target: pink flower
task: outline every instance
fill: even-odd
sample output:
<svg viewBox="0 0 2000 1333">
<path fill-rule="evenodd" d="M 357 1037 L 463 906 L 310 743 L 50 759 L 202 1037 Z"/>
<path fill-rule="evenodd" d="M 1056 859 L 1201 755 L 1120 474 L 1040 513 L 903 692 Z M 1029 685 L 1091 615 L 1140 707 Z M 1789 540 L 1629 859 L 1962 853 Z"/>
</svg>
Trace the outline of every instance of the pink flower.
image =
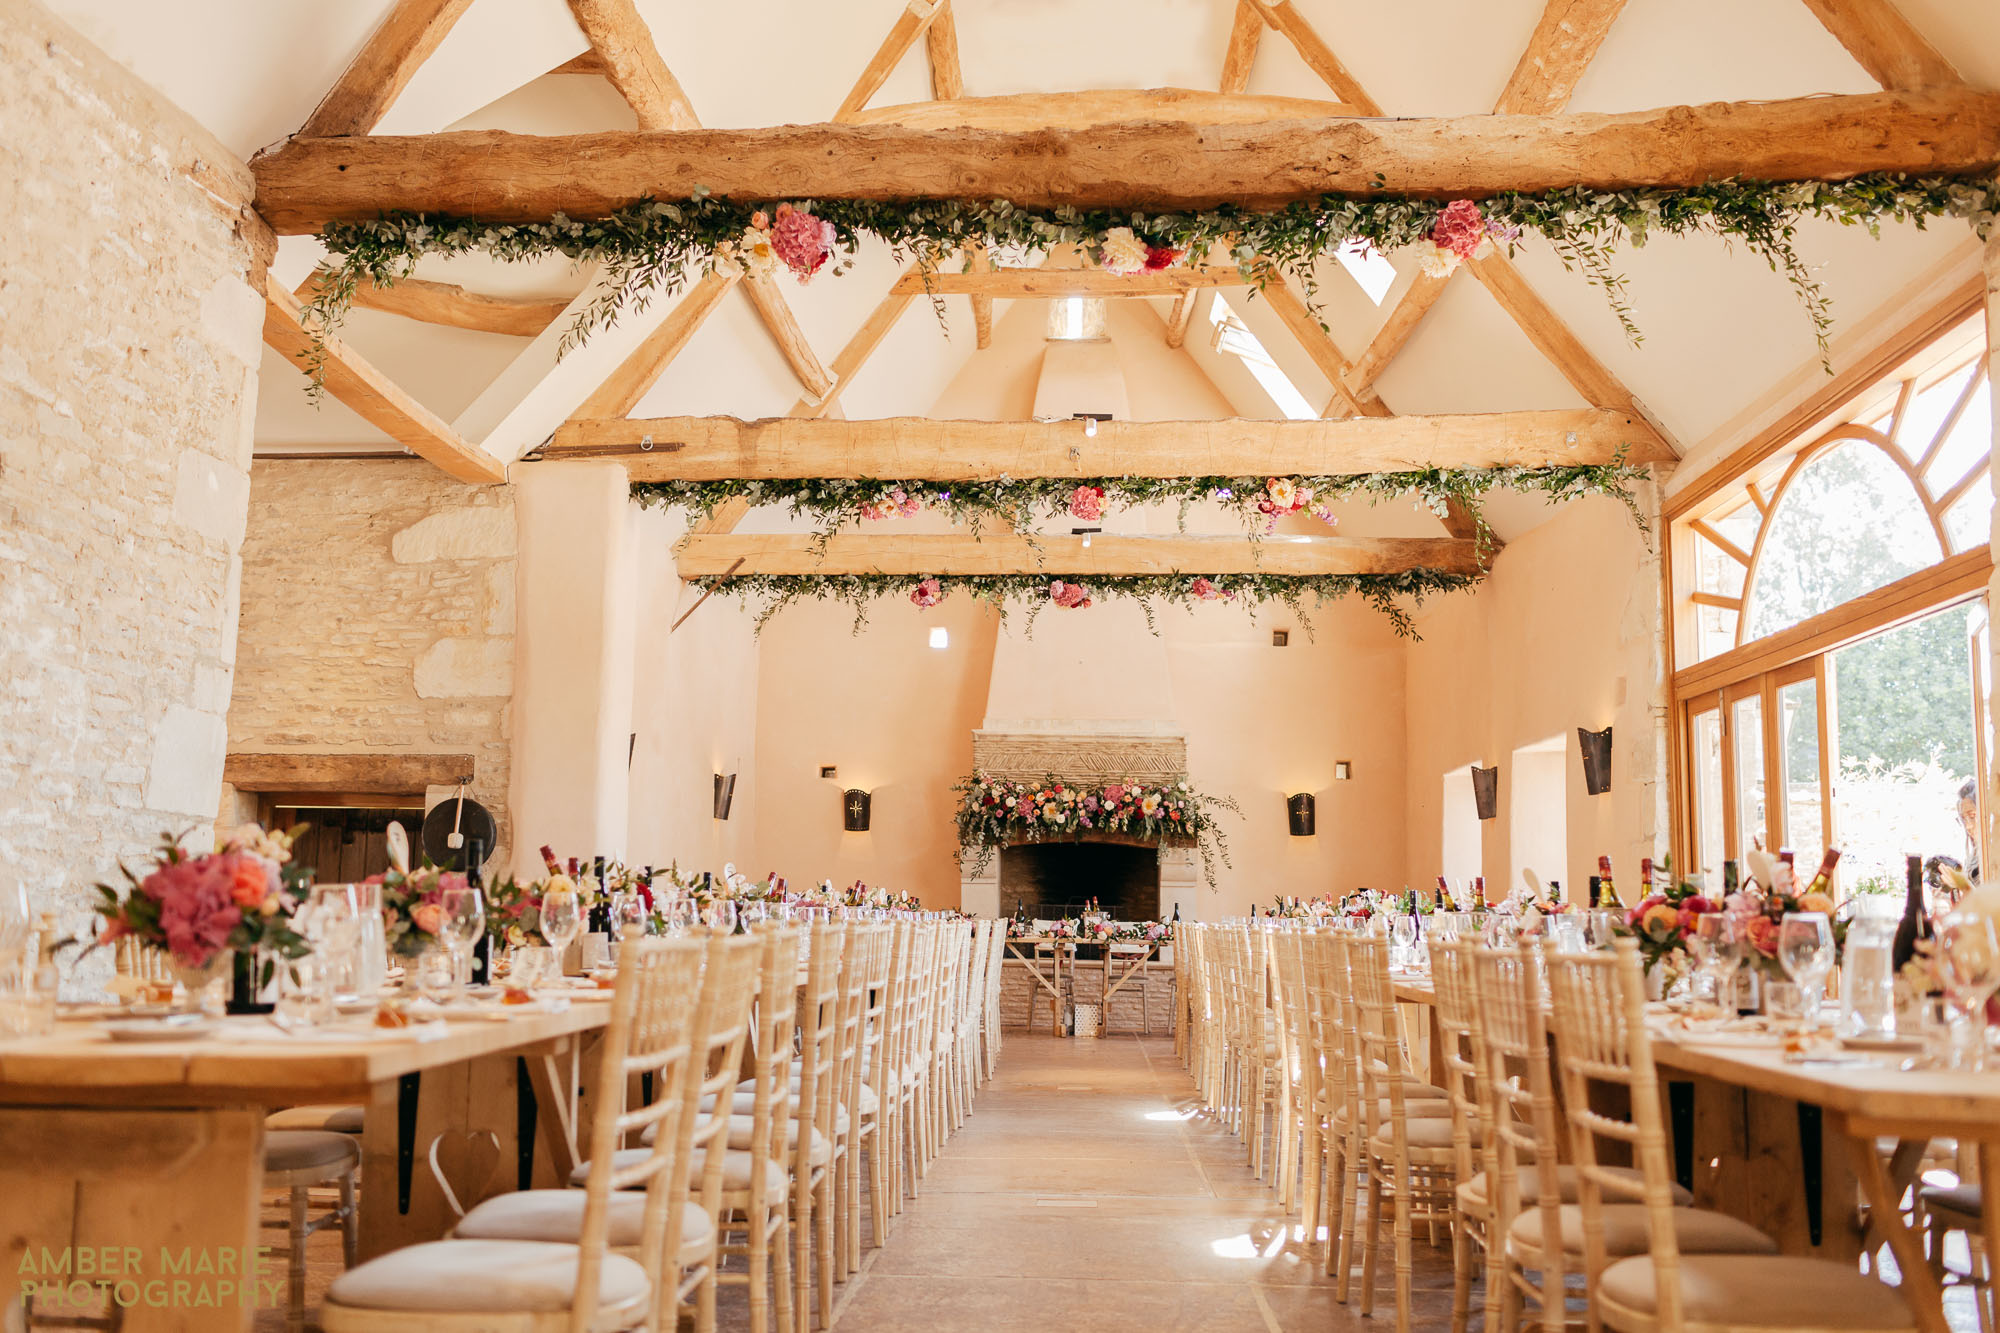
<svg viewBox="0 0 2000 1333">
<path fill-rule="evenodd" d="M 804 282 L 820 269 L 830 254 L 837 238 L 833 225 L 788 204 L 779 204 L 772 227 L 772 245 L 781 260 Z"/>
<path fill-rule="evenodd" d="M 761 231 L 768 230 L 770 226 L 770 219 L 768 214 L 761 209 L 753 212 L 750 221 L 750 227 Z"/>
<path fill-rule="evenodd" d="M 1769 916 L 1760 914 L 1750 919 L 1745 929 L 1749 940 L 1755 949 L 1765 958 L 1777 958 L 1779 929 L 1778 922 Z"/>
<path fill-rule="evenodd" d="M 1147 271 L 1160 271 L 1173 265 L 1182 255 L 1182 251 L 1165 247 L 1149 247 L 1144 266 Z"/>
<path fill-rule="evenodd" d="M 1198 576 L 1190 582 L 1190 592 L 1200 600 L 1214 600 L 1222 595 L 1222 590 L 1213 582 L 1205 576 Z"/>
<path fill-rule="evenodd" d="M 1087 590 L 1082 585 L 1055 580 L 1050 584 L 1050 598 L 1058 605 L 1067 609 L 1087 609 L 1092 603 Z"/>
<path fill-rule="evenodd" d="M 1453 200 L 1441 213 L 1430 234 L 1433 243 L 1463 260 L 1473 258 L 1480 247 L 1488 239 L 1485 220 L 1477 204 L 1467 199 Z"/>
<path fill-rule="evenodd" d="M 413 925 L 419 930 L 434 936 L 439 935 L 443 921 L 443 910 L 440 904 L 425 902 L 414 907 L 411 914 Z"/>
<path fill-rule="evenodd" d="M 934 576 L 920 581 L 910 593 L 910 600 L 919 607 L 926 608 L 938 605 L 943 599 L 941 581 Z"/>
<path fill-rule="evenodd" d="M 141 883 L 140 890 L 160 904 L 160 925 L 169 949 L 179 963 L 191 967 L 205 966 L 227 943 L 229 936 L 243 915 L 233 898 L 234 868 L 226 857 L 209 856 L 163 865 Z"/>
<path fill-rule="evenodd" d="M 1073 517 L 1093 521 L 1103 518 L 1105 493 L 1102 488 L 1084 485 L 1076 487 L 1069 500 L 1069 511 Z"/>
</svg>

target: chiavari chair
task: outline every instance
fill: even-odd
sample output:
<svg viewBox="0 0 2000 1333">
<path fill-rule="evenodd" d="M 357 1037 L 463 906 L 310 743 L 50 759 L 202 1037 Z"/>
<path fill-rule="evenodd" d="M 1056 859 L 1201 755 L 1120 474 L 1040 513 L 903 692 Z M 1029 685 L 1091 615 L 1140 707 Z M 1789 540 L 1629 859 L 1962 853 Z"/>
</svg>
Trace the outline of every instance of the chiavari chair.
<svg viewBox="0 0 2000 1333">
<path fill-rule="evenodd" d="M 1580 1181 L 1580 1199 L 1573 1216 L 1583 1258 L 1591 1321 L 1622 1333 L 1830 1333 L 1859 1330 L 1881 1333 L 1913 1329 L 1919 1324 L 1900 1291 L 1839 1261 L 1763 1253 L 1691 1253 L 1686 1243 L 1690 1209 L 1675 1208 L 1659 1085 L 1645 1015 L 1644 979 L 1635 942 L 1619 939 L 1612 953 L 1550 955 L 1548 969 L 1564 1105 Z M 1643 1248 L 1621 1258 L 1610 1249 L 1626 1229 L 1605 1203 L 1606 1192 L 1617 1198 L 1639 1198 L 1636 1211 L 1643 1219 Z M 1641 1178 L 1636 1192 L 1629 1177 L 1599 1165 L 1600 1141 L 1621 1145 L 1634 1156 Z M 1617 1115 L 1589 1097 L 1592 1084 L 1624 1087 L 1630 1113 Z"/>
</svg>

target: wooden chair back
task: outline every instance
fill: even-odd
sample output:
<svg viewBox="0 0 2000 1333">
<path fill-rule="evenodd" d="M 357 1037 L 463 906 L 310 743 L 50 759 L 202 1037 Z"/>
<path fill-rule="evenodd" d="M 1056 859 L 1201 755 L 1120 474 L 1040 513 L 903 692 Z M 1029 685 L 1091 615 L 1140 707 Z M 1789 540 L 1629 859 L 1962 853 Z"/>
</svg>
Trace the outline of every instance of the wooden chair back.
<svg viewBox="0 0 2000 1333">
<path fill-rule="evenodd" d="M 787 1147 L 786 1126 L 793 1112 L 791 1066 L 798 1008 L 796 1001 L 800 928 L 769 922 L 757 928 L 759 977 L 752 1045 L 752 1134 L 750 1150 L 756 1161 L 774 1160 L 784 1165 Z M 748 1194 L 752 1218 L 761 1218 L 767 1204 L 767 1172 L 752 1170 Z"/>
<path fill-rule="evenodd" d="M 802 1190 L 813 1177 L 811 1128 L 817 1130 L 829 1143 L 835 1138 L 840 1054 L 842 993 L 841 979 L 852 928 L 844 923 L 816 922 L 812 928 L 806 983 L 798 998 L 800 1071 L 796 1092 L 798 1116 L 803 1122 L 796 1137 L 794 1177 Z"/>
<path fill-rule="evenodd" d="M 700 1004 L 709 1014 L 706 1029 L 695 1039 L 685 1094 L 693 1108 L 686 1139 L 690 1160 L 696 1150 L 705 1154 L 698 1192 L 699 1203 L 712 1219 L 719 1219 L 722 1210 L 728 1133 L 751 1024 L 751 1011 L 759 990 L 761 960 L 766 944 L 757 935 L 709 937 Z M 679 1252 L 681 1210 L 675 1208 L 667 1235 L 670 1255 Z M 682 1274 L 675 1294 L 686 1295 L 704 1274 Z"/>
<path fill-rule="evenodd" d="M 1389 938 L 1379 935 L 1354 935 L 1347 938 L 1348 970 L 1352 989 L 1354 1018 L 1353 1025 L 1359 1065 L 1361 1108 L 1368 1138 L 1380 1127 L 1379 1117 L 1385 1103 L 1388 1108 L 1392 1140 L 1399 1163 L 1408 1159 L 1407 1094 L 1408 1066 L 1399 1025 L 1390 967 Z"/>
<path fill-rule="evenodd" d="M 1644 1204 L 1657 1293 L 1658 1330 L 1675 1333 L 1683 1324 L 1677 1232 L 1673 1220 L 1673 1183 L 1658 1080 L 1645 1015 L 1645 984 L 1636 941 L 1623 936 L 1610 953 L 1548 954 L 1547 965 L 1564 1103 L 1583 1212 L 1586 1285 L 1593 1298 L 1606 1258 L 1601 1241 L 1604 1194 L 1608 1189 L 1617 1201 L 1634 1198 L 1632 1178 L 1605 1169 L 1598 1152 L 1603 1141 L 1626 1145 L 1640 1173 L 1638 1201 Z M 1606 1109 L 1612 1099 L 1591 1097 L 1592 1083 L 1624 1087 L 1630 1112 L 1622 1117 Z"/>
<path fill-rule="evenodd" d="M 1478 1005 L 1471 988 L 1471 944 L 1434 939 L 1429 946 L 1441 1048 L 1437 1062 L 1442 1065 L 1452 1116 L 1454 1162 L 1457 1181 L 1469 1181 L 1479 1169 L 1476 1129 L 1483 1114 L 1476 1032 Z"/>
</svg>

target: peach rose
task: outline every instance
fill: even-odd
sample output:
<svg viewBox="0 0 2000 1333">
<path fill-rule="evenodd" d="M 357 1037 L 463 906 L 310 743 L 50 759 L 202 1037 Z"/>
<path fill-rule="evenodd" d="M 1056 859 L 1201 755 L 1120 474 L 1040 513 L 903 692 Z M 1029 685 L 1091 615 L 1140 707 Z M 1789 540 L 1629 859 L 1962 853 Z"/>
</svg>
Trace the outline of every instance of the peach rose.
<svg viewBox="0 0 2000 1333">
<path fill-rule="evenodd" d="M 1834 911 L 1834 905 L 1827 895 L 1820 893 L 1809 893 L 1802 896 L 1799 901 L 1801 910 L 1805 911 L 1825 913 L 1831 915 Z"/>
<path fill-rule="evenodd" d="M 1658 936 L 1669 936 L 1679 929 L 1681 915 L 1675 908 L 1662 902 L 1647 909 L 1642 919 L 1642 928 L 1650 934 Z"/>
<path fill-rule="evenodd" d="M 417 929 L 434 936 L 439 934 L 443 921 L 443 911 L 441 905 L 434 903 L 423 903 L 412 909 L 412 921 Z"/>
<path fill-rule="evenodd" d="M 269 877 L 263 865 L 254 858 L 244 855 L 236 855 L 231 858 L 230 893 L 232 900 L 238 907 L 247 909 L 259 906 L 265 900 L 270 888 Z"/>
</svg>

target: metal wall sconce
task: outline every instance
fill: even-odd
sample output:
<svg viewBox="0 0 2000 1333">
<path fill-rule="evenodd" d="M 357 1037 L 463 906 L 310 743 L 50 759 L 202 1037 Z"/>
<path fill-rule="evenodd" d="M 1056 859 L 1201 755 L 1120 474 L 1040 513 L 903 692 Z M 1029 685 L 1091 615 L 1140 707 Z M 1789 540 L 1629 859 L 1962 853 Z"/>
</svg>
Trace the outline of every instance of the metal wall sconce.
<svg viewBox="0 0 2000 1333">
<path fill-rule="evenodd" d="M 1310 837 L 1315 835 L 1316 827 L 1315 797 L 1310 793 L 1298 793 L 1289 797 L 1287 802 L 1288 820 L 1290 835 L 1294 837 Z"/>
<path fill-rule="evenodd" d="M 1497 817 L 1497 791 L 1499 772 L 1498 768 L 1482 768 L 1475 766 L 1470 769 L 1478 820 L 1490 820 Z"/>
<path fill-rule="evenodd" d="M 871 792 L 856 788 L 843 792 L 843 824 L 845 831 L 854 832 L 869 831 L 872 801 Z"/>
<path fill-rule="evenodd" d="M 1605 794 L 1611 789 L 1612 727 L 1606 727 L 1602 731 L 1592 732 L 1580 727 L 1578 731 L 1587 792 L 1592 795 Z"/>
<path fill-rule="evenodd" d="M 718 820 L 728 821 L 733 800 L 733 793 L 737 778 L 736 774 L 725 775 L 718 773 L 714 774 L 713 817 Z"/>
<path fill-rule="evenodd" d="M 1352 775 L 1351 770 L 1352 766 L 1350 761 L 1337 761 L 1334 768 L 1334 779 L 1340 781 L 1346 781 L 1351 779 Z"/>
</svg>

